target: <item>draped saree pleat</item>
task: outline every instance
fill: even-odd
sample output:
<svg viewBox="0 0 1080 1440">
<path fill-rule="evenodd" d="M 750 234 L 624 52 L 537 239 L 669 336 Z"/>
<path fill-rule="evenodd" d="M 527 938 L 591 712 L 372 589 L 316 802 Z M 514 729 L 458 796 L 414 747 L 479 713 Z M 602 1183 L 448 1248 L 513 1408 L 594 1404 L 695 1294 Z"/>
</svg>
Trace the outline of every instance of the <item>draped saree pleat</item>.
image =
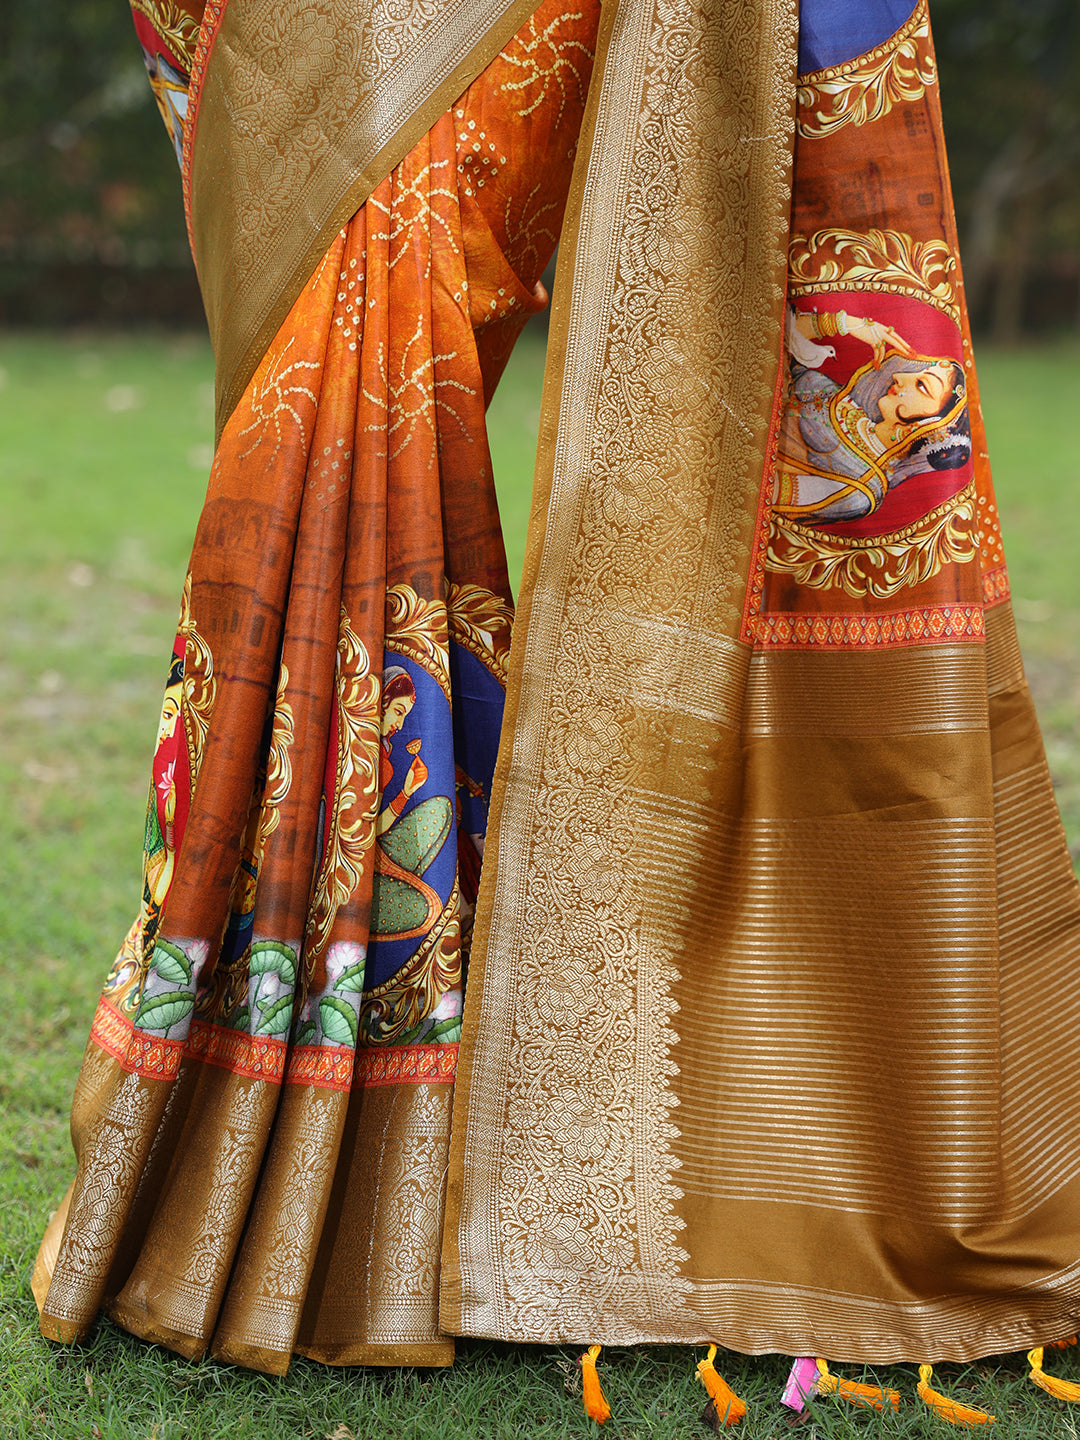
<svg viewBox="0 0 1080 1440">
<path fill-rule="evenodd" d="M 437 1279 L 451 1091 L 460 1027 L 462 976 L 499 729 L 512 608 L 484 425 L 484 408 L 521 325 L 543 302 L 536 283 L 555 244 L 589 72 L 596 15 L 547 6 L 380 184 L 335 239 L 293 305 L 221 435 L 192 557 L 154 762 L 142 909 L 104 986 L 75 1100 L 73 1133 L 80 1169 L 38 1268 L 44 1333 L 67 1340 L 81 1335 L 102 1305 L 124 1327 L 194 1357 L 204 1351 L 267 1371 L 285 1371 L 295 1350 L 332 1363 L 449 1363 L 454 1345 L 437 1327 Z"/>
</svg>

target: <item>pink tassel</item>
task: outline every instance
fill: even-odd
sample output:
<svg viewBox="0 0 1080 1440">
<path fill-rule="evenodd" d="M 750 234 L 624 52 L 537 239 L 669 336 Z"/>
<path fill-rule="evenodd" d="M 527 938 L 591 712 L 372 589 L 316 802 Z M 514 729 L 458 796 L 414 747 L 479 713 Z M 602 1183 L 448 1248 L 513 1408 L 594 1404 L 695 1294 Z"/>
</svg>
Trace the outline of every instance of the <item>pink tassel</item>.
<svg viewBox="0 0 1080 1440">
<path fill-rule="evenodd" d="M 800 1414 L 804 1410 L 805 1402 L 817 1392 L 817 1384 L 820 1371 L 815 1357 L 797 1357 L 793 1363 L 781 1399 L 784 1405 Z"/>
</svg>

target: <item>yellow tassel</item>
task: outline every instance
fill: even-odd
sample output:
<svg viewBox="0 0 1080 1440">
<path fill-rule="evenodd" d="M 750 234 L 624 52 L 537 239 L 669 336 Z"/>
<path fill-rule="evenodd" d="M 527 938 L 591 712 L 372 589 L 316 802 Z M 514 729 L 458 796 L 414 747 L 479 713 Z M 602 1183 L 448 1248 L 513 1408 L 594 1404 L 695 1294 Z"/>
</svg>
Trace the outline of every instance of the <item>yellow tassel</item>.
<svg viewBox="0 0 1080 1440">
<path fill-rule="evenodd" d="M 712 1401 L 718 1420 L 725 1425 L 733 1425 L 738 1423 L 746 1413 L 745 1403 L 735 1394 L 716 1370 L 713 1362 L 717 1352 L 717 1347 L 711 1344 L 706 1359 L 697 1363 L 696 1372 Z"/>
<path fill-rule="evenodd" d="M 601 1350 L 601 1345 L 592 1345 L 580 1360 L 583 1382 L 583 1401 L 586 1415 L 598 1424 L 602 1424 L 607 1421 L 611 1413 L 610 1408 L 603 1393 L 596 1368 L 596 1362 Z"/>
<path fill-rule="evenodd" d="M 948 1422 L 959 1425 L 995 1424 L 995 1417 L 984 1411 L 952 1401 L 928 1385 L 933 1373 L 931 1365 L 926 1364 L 919 1367 L 919 1382 L 917 1388 L 917 1393 L 927 1406 Z"/>
<path fill-rule="evenodd" d="M 899 1405 L 900 1396 L 898 1391 L 863 1384 L 836 1377 L 832 1375 L 825 1360 L 818 1358 L 816 1362 L 819 1368 L 818 1393 L 826 1395 L 833 1394 L 851 1403 L 867 1406 L 883 1411 L 887 1406 L 895 1410 Z"/>
<path fill-rule="evenodd" d="M 1031 1369 L 1029 1377 L 1031 1381 L 1056 1399 L 1071 1402 L 1080 1402 L 1080 1384 L 1064 1380 L 1045 1374 L 1042 1366 L 1044 1350 L 1042 1346 L 1029 1351 L 1027 1357 Z"/>
</svg>

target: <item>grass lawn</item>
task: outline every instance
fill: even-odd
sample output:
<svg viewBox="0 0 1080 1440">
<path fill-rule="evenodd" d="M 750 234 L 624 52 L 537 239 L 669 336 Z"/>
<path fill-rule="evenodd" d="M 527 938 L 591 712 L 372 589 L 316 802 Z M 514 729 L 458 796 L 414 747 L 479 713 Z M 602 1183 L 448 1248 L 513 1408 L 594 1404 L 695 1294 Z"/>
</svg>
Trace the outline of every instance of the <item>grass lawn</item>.
<svg viewBox="0 0 1080 1440">
<path fill-rule="evenodd" d="M 210 1363 L 190 1365 L 101 1324 L 87 1348 L 64 1352 L 40 1341 L 27 1280 L 41 1227 L 70 1177 L 67 1107 L 98 988 L 138 902 L 142 819 L 149 760 L 183 575 L 210 458 L 212 371 L 206 346 L 195 337 L 0 336 L 0 794 L 0 1225 L 0 1436 L 159 1440 L 417 1437 L 562 1437 L 596 1433 L 580 1412 L 580 1378 L 570 1352 L 473 1343 L 451 1372 L 328 1371 L 301 1360 L 284 1382 Z M 1080 603 L 1080 467 L 1070 433 L 1080 350 L 1061 348 L 984 356 L 981 376 L 1022 639 L 1074 851 L 1080 853 Z M 601 1365 L 615 1417 L 604 1434 L 677 1440 L 705 1433 L 698 1419 L 704 1402 L 690 1350 L 607 1351 Z M 539 402 L 542 350 L 526 343 L 516 357 L 494 404 L 491 429 L 513 575 L 520 571 Z M 1026 1385 L 1023 1355 L 969 1367 L 943 1367 L 937 1382 L 957 1398 L 994 1410 L 1002 1440 L 1076 1436 L 1080 1417 Z M 896 1416 L 820 1402 L 801 1431 L 804 1436 L 941 1436 L 952 1433 L 916 1403 L 911 1366 L 880 1373 L 906 1395 Z M 726 1356 L 722 1371 L 752 1406 L 738 1433 L 755 1440 L 787 1433 L 787 1414 L 776 1402 L 785 1364 Z M 1080 1356 L 1075 1352 L 1047 1359 L 1055 1374 L 1080 1377 Z"/>
</svg>

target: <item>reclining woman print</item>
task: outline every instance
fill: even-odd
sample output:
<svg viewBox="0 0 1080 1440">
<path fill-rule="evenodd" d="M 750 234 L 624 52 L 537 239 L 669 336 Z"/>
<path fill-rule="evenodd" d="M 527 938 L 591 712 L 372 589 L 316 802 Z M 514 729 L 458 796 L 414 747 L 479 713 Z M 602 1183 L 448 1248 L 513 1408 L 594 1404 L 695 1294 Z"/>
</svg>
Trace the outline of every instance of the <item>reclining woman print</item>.
<svg viewBox="0 0 1080 1440">
<path fill-rule="evenodd" d="M 878 320 L 836 312 L 788 309 L 786 332 L 790 366 L 789 388 L 782 421 L 772 509 L 796 522 L 816 524 L 863 519 L 878 509 L 891 489 L 918 473 L 960 469 L 972 456 L 963 368 L 955 359 L 921 355 L 893 328 Z M 871 346 L 873 357 L 841 384 L 820 370 L 837 353 L 827 340 L 837 336 L 848 336 Z"/>
</svg>

